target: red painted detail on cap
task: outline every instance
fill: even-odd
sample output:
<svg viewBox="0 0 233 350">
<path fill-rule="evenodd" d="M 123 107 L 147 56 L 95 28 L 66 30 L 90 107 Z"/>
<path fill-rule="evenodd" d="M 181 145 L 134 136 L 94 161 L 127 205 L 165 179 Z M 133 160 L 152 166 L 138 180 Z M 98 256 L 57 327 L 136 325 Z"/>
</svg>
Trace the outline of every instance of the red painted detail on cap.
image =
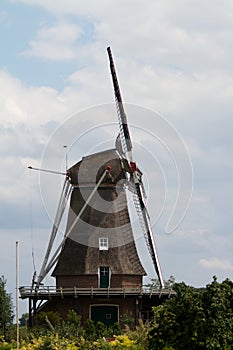
<svg viewBox="0 0 233 350">
<path fill-rule="evenodd" d="M 130 162 L 130 165 L 132 172 L 135 172 L 137 169 L 136 163 L 134 162 Z"/>
</svg>

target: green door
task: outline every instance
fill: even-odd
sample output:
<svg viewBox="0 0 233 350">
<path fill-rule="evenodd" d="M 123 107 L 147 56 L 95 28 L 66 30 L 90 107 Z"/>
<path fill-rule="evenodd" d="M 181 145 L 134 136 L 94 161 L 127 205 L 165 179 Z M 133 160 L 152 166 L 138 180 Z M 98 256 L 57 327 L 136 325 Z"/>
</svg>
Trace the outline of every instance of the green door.
<svg viewBox="0 0 233 350">
<path fill-rule="evenodd" d="M 100 267 L 100 288 L 108 288 L 109 286 L 109 267 Z"/>
<path fill-rule="evenodd" d="M 91 319 L 95 322 L 96 322 L 100 321 L 106 325 L 112 325 L 117 322 L 118 322 L 118 306 L 110 305 L 92 305 L 91 308 Z"/>
</svg>

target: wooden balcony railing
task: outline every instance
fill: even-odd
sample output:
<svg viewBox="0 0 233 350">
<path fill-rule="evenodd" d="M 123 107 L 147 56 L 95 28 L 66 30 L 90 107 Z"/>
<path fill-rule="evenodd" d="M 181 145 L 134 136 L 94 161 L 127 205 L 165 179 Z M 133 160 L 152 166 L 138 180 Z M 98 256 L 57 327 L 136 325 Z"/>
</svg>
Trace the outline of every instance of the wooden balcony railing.
<svg viewBox="0 0 233 350">
<path fill-rule="evenodd" d="M 21 298 L 23 299 L 28 298 L 49 299 L 53 297 L 62 297 L 71 296 L 75 297 L 82 296 L 108 296 L 106 297 L 115 296 L 149 296 L 149 297 L 157 295 L 159 297 L 166 296 L 170 296 L 176 293 L 171 289 L 159 289 L 150 287 L 134 288 L 95 288 L 91 287 L 87 288 L 79 288 L 75 287 L 71 288 L 60 287 L 58 288 L 54 286 L 41 286 L 38 288 L 34 288 L 27 286 L 23 286 L 19 288 Z"/>
</svg>

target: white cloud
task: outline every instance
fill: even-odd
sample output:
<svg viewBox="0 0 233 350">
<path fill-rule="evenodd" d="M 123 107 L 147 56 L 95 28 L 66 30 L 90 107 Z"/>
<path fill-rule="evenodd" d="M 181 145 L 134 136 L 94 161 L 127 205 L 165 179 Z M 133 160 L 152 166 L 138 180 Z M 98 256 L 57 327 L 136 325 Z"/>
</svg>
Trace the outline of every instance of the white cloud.
<svg viewBox="0 0 233 350">
<path fill-rule="evenodd" d="M 62 60 L 71 60 L 75 59 L 78 55 L 75 44 L 80 37 L 82 33 L 82 29 L 77 25 L 63 21 L 59 22 L 55 25 L 48 27 L 43 24 L 40 27 L 37 34 L 37 38 L 33 40 L 29 43 L 30 48 L 22 53 L 23 55 L 27 55 L 39 57 L 43 59 L 53 60 L 57 61 Z"/>
<path fill-rule="evenodd" d="M 63 119 L 66 112 L 67 114 L 67 108 L 64 104 L 61 97 L 56 90 L 50 87 L 34 87 L 26 85 L 3 69 L 0 73 L 0 80 L 1 98 L 0 102 L 1 114 L 1 122 L 5 124 L 14 126 L 19 123 L 23 123 L 30 127 L 34 125 L 38 126 L 49 120 L 54 119 L 58 120 L 61 115 Z"/>
<path fill-rule="evenodd" d="M 12 220 L 17 222 L 12 216 L 17 215 L 17 210 L 20 211 L 22 207 L 28 206 L 29 192 L 28 172 L 27 165 L 39 165 L 44 146 L 59 121 L 64 119 L 64 115 L 68 114 L 69 110 L 61 100 L 59 95 L 54 89 L 47 87 L 32 87 L 24 84 L 5 71 L 0 71 L 0 84 L 1 96 L 0 103 L 1 117 L 0 136 L 1 176 L 0 192 L 2 200 L 2 207 L 6 213 L 9 211 L 9 225 Z M 3 226 L 7 221 L 7 217 L 1 216 L 1 221 Z M 20 227 L 20 218 L 18 217 L 18 224 Z M 37 202 L 40 200 L 38 192 L 38 197 Z M 49 124 L 53 124 L 52 129 Z M 16 212 L 12 213 L 13 209 Z"/>
<path fill-rule="evenodd" d="M 208 269 L 229 271 L 233 271 L 233 265 L 230 261 L 222 259 L 216 258 L 211 258 L 209 259 L 200 259 L 199 263 L 201 267 Z"/>
<path fill-rule="evenodd" d="M 67 15 L 77 16 L 77 23 L 81 17 L 92 24 L 94 29 L 93 42 L 98 43 L 101 48 L 111 44 L 116 50 L 118 57 L 124 56 L 129 58 L 129 61 L 152 62 L 156 68 L 167 66 L 180 72 L 189 73 L 193 71 L 205 73 L 206 71 L 219 69 L 223 71 L 223 65 L 231 62 L 232 54 L 232 48 L 231 41 L 233 28 L 232 23 L 232 4 L 225 2 L 224 6 L 216 2 L 211 3 L 211 13 L 207 2 L 193 0 L 186 4 L 182 1 L 174 2 L 170 1 L 156 2 L 150 1 L 144 2 L 140 0 L 134 2 L 133 7 L 130 1 L 102 1 L 100 5 L 92 1 L 78 2 L 74 0 L 67 1 L 61 0 L 57 1 L 35 0 L 18 0 L 17 2 L 40 6 L 57 16 L 58 24 L 50 28 L 41 28 L 38 33 L 38 38 L 31 41 L 29 52 L 34 55 L 56 60 L 61 59 L 75 59 L 80 51 L 76 41 L 80 32 L 77 26 L 67 22 L 60 24 Z M 64 29 L 65 36 L 57 37 L 60 29 Z M 62 51 L 61 39 L 63 42 L 63 53 Z M 55 37 L 55 41 L 49 39 Z"/>
</svg>

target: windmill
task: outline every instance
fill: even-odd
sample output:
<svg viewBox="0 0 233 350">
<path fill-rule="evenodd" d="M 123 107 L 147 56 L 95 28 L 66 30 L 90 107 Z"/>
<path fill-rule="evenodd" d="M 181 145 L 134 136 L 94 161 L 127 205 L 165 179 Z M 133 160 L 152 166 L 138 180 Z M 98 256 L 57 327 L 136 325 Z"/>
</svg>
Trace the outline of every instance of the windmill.
<svg viewBox="0 0 233 350">
<path fill-rule="evenodd" d="M 121 315 L 126 313 L 134 315 L 136 321 L 140 312 L 148 308 L 148 298 L 153 295 L 157 298 L 166 297 L 172 292 L 164 289 L 164 283 L 145 199 L 142 175 L 133 157 L 133 148 L 129 129 L 110 47 L 107 48 L 115 97 L 120 130 L 116 140 L 115 148 L 89 155 L 68 169 L 44 260 L 38 278 L 33 280 L 33 284 L 30 289 L 25 286 L 20 288 L 22 298 L 29 298 L 29 314 L 38 310 L 35 300 L 49 300 L 41 307 L 44 311 L 57 310 L 63 315 L 69 309 L 75 309 L 85 319 L 90 318 L 96 321 L 100 320 L 107 324 L 118 322 Z M 149 253 L 151 257 L 160 285 L 160 289 L 156 291 L 142 290 L 142 277 L 146 274 L 138 255 L 131 226 L 126 193 L 129 189 L 133 194 L 134 202 Z M 54 251 L 53 246 L 69 197 L 70 203 L 67 224 L 64 236 L 58 247 Z M 41 287 L 43 279 L 52 269 L 52 274 L 56 279 L 56 287 Z M 62 302 L 58 301 L 58 297 L 67 298 Z"/>
</svg>

